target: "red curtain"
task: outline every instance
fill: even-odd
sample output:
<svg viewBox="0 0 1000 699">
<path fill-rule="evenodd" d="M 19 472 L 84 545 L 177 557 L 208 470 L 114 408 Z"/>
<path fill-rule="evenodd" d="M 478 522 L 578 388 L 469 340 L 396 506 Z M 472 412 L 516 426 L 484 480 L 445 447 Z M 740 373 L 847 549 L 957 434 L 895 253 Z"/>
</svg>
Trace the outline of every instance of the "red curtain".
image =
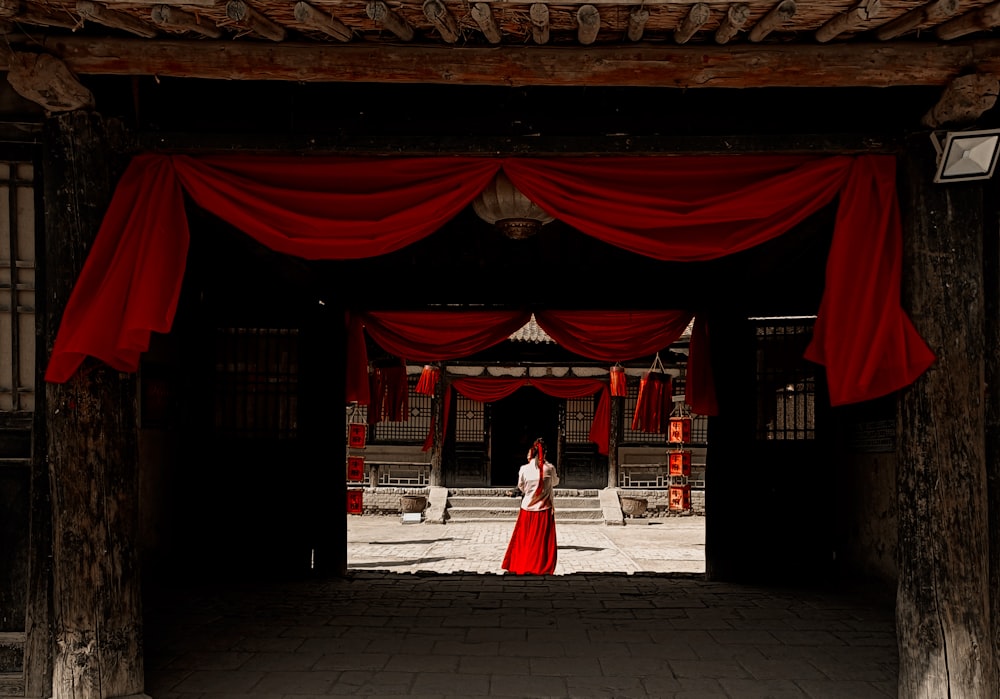
<svg viewBox="0 0 1000 699">
<path fill-rule="evenodd" d="M 455 391 L 473 400 L 484 402 L 494 402 L 509 396 L 524 386 L 532 386 L 546 394 L 559 398 L 581 398 L 601 392 L 588 438 L 597 445 L 598 452 L 607 455 L 609 447 L 610 419 L 610 404 L 607 393 L 607 385 L 603 382 L 595 379 L 575 378 L 541 378 L 476 377 L 455 379 L 451 384 Z M 446 404 L 446 412 L 444 418 L 444 427 L 446 433 L 450 417 L 447 411 L 451 404 Z"/>
<path fill-rule="evenodd" d="M 605 242 L 660 260 L 709 260 L 743 250 L 776 237 L 839 196 L 840 201 L 816 333 L 806 356 L 825 366 L 833 405 L 876 398 L 908 385 L 929 367 L 934 357 L 900 306 L 901 232 L 895 186 L 895 159 L 890 156 L 756 156 L 501 158 L 473 157 L 304 157 L 245 155 L 201 157 L 147 153 L 136 157 L 123 176 L 62 317 L 45 378 L 55 383 L 68 380 L 88 355 L 123 371 L 135 371 L 152 333 L 170 330 L 186 261 L 189 234 L 183 196 L 277 251 L 309 259 L 354 259 L 395 251 L 437 230 L 471 202 L 501 167 L 522 192 L 551 214 Z"/>
</svg>

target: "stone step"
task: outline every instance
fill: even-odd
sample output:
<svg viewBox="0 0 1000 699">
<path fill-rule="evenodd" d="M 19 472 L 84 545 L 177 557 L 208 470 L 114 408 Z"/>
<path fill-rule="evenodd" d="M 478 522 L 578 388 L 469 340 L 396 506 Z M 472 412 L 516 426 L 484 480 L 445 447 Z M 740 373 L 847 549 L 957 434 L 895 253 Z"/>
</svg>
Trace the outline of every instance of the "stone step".
<svg viewBox="0 0 1000 699">
<path fill-rule="evenodd" d="M 492 496 L 448 496 L 448 507 L 488 507 L 503 508 L 519 506 L 522 497 Z M 578 509 L 591 507 L 599 510 L 601 506 L 599 498 L 595 497 L 557 497 L 555 499 L 556 508 L 566 507 Z"/>
<path fill-rule="evenodd" d="M 447 506 L 447 521 L 456 522 L 466 522 L 515 521 L 519 510 L 520 498 L 498 494 L 493 490 L 484 489 L 477 494 L 457 493 L 449 495 Z M 555 501 L 556 521 L 580 523 L 604 523 L 604 516 L 600 499 L 596 493 L 586 492 L 586 495 L 556 493 Z"/>
</svg>

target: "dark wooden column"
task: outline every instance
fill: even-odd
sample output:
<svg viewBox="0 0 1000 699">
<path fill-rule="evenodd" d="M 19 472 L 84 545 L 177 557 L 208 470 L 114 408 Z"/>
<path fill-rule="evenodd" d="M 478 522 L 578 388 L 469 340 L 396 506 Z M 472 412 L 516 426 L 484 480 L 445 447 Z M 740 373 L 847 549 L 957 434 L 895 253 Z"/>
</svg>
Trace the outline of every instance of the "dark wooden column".
<svg viewBox="0 0 1000 699">
<path fill-rule="evenodd" d="M 138 461 L 135 376 L 120 373 L 90 359 L 66 384 L 46 384 L 46 418 L 53 533 L 53 655 L 52 696 L 56 699 L 99 699 L 142 693 L 144 682 L 138 540 Z M 74 112 L 50 119 L 46 125 L 44 208 L 46 289 L 45 337 L 47 350 L 51 350 L 59 320 L 125 163 L 124 129 L 93 114 Z"/>
<path fill-rule="evenodd" d="M 985 357 L 986 410 L 985 415 L 985 454 L 987 467 L 988 521 L 990 562 L 989 589 L 994 592 L 990 598 L 993 645 L 994 672 L 1000 685 L 1000 352 L 987 350 Z M 1000 180 L 993 178 L 984 188 L 986 192 L 984 218 L 984 303 L 985 315 L 984 338 L 986 348 L 1000 348 Z"/>
<path fill-rule="evenodd" d="M 435 387 L 431 405 L 433 424 L 429 484 L 435 487 L 446 485 L 443 470 L 444 439 L 445 423 L 445 397 L 451 389 L 450 382 L 445 379 L 446 365 L 442 363 L 440 377 Z"/>
<path fill-rule="evenodd" d="M 982 183 L 933 184 L 934 151 L 925 134 L 913 140 L 900 164 L 900 201 L 903 213 L 904 245 L 902 302 L 938 360 L 915 384 L 900 393 L 898 491 L 899 509 L 897 623 L 900 658 L 899 697 L 936 699 L 998 696 L 990 622 L 987 486 L 985 449 L 984 322 Z"/>
<path fill-rule="evenodd" d="M 609 396 L 610 404 L 608 452 L 608 465 L 607 488 L 618 488 L 620 469 L 618 457 L 618 451 L 623 430 L 624 418 L 624 404 L 625 398 Z"/>
<path fill-rule="evenodd" d="M 302 551 L 309 561 L 303 560 L 315 574 L 322 576 L 344 576 L 347 570 L 346 486 L 346 466 L 344 458 L 346 335 L 343 310 L 317 302 L 307 314 L 301 337 L 299 436 L 307 475 L 301 496 L 308 505 L 310 515 L 304 519 L 309 530 L 303 533 L 303 541 L 308 542 L 308 551 Z"/>
</svg>

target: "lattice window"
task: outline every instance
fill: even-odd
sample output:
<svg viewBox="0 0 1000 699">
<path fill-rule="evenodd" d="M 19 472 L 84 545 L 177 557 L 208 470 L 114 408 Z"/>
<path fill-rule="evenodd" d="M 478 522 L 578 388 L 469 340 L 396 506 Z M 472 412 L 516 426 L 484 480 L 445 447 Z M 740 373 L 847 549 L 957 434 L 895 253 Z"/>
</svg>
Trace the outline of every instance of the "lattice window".
<svg viewBox="0 0 1000 699">
<path fill-rule="evenodd" d="M 16 413 L 33 411 L 35 406 L 35 280 L 36 276 L 34 167 L 28 162 L 0 162 L 0 412 Z"/>
<path fill-rule="evenodd" d="M 455 428 L 455 439 L 458 443 L 481 444 L 485 442 L 484 434 L 485 430 L 484 406 L 482 402 L 472 400 L 460 394 L 456 394 L 454 402 Z"/>
<path fill-rule="evenodd" d="M 758 319 L 756 332 L 757 392 L 757 410 L 756 433 L 759 440 L 810 440 L 815 438 L 815 366 L 803 358 L 806 347 L 812 336 L 813 319 Z"/>
<path fill-rule="evenodd" d="M 384 420 L 372 426 L 368 437 L 371 442 L 424 442 L 430 430 L 432 411 L 432 397 L 415 391 L 420 375 L 411 375 L 407 377 L 408 383 L 408 421 L 396 421 Z"/>
<path fill-rule="evenodd" d="M 284 439 L 294 437 L 297 429 L 298 361 L 299 351 L 297 330 L 286 329 L 223 328 L 216 331 L 214 400 L 215 412 L 215 429 L 221 434 Z"/>
<path fill-rule="evenodd" d="M 622 442 L 628 444 L 662 444 L 666 439 L 666 435 L 631 429 L 639 392 L 639 383 L 635 381 L 629 381 L 627 387 L 627 394 L 624 399 L 624 423 L 622 435 Z"/>
<path fill-rule="evenodd" d="M 565 405 L 565 443 L 580 444 L 585 444 L 589 442 L 589 434 L 595 414 L 595 398 L 591 396 L 577 399 L 567 399 Z"/>
</svg>

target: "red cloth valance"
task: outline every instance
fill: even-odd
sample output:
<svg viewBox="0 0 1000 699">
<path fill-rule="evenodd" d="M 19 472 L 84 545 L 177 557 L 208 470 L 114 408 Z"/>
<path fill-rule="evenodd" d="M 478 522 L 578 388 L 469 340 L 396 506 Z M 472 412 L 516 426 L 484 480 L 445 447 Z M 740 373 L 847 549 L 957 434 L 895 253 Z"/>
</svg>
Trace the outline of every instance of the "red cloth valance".
<svg viewBox="0 0 1000 699">
<path fill-rule="evenodd" d="M 890 156 L 755 156 L 500 158 L 476 157 L 395 157 L 375 158 L 238 155 L 201 157 L 145 153 L 135 158 L 121 180 L 64 313 L 45 375 L 49 382 L 66 382 L 88 355 L 123 371 L 135 371 L 152 332 L 168 332 L 173 321 L 190 240 L 183 196 L 275 250 L 308 259 L 355 259 L 395 251 L 439 229 L 472 201 L 501 167 L 523 193 L 552 215 L 603 241 L 660 260 L 708 260 L 743 250 L 780 235 L 839 196 L 840 200 L 819 317 L 807 358 L 825 365 L 832 405 L 872 399 L 910 385 L 935 359 L 900 306 L 901 230 L 895 187 L 895 160 Z"/>
<path fill-rule="evenodd" d="M 525 386 L 532 386 L 548 395 L 559 398 L 582 398 L 602 391 L 588 437 L 590 441 L 596 443 L 599 453 L 607 455 L 609 447 L 610 421 L 610 404 L 607 393 L 608 386 L 603 382 L 595 379 L 575 378 L 541 378 L 476 377 L 454 379 L 451 384 L 455 391 L 473 400 L 484 402 L 494 402 L 510 396 L 517 390 Z M 445 405 L 444 427 L 446 433 L 449 423 L 450 400 Z"/>
</svg>

